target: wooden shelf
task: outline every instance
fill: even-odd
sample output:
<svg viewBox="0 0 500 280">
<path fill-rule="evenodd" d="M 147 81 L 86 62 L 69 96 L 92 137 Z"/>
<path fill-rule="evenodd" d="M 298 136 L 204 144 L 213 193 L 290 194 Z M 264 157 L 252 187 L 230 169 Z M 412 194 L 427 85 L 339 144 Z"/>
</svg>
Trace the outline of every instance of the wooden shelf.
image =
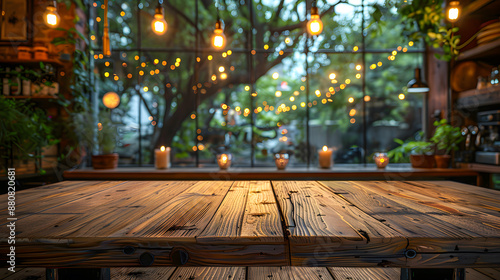
<svg viewBox="0 0 500 280">
<path fill-rule="evenodd" d="M 458 61 L 474 59 L 481 59 L 492 58 L 498 60 L 498 58 L 500 54 L 500 39 L 495 40 L 495 41 L 481 45 L 466 51 L 460 53 L 457 59 Z"/>
<path fill-rule="evenodd" d="M 477 172 L 490 173 L 499 173 L 500 175 L 500 166 L 486 164 L 476 163 L 461 163 L 460 166 L 460 168 L 466 168 Z"/>
<path fill-rule="evenodd" d="M 500 86 L 494 86 L 487 88 L 478 90 L 478 89 L 469 90 L 458 93 L 457 103 L 456 105 L 458 109 L 477 110 L 478 107 L 495 104 L 500 104 Z"/>
<path fill-rule="evenodd" d="M 30 59 L 32 60 L 13 59 L 2 59 L 4 60 L 0 60 L 1 63 L 6 64 L 32 64 L 30 65 L 38 64 L 41 62 L 45 64 L 55 64 L 59 66 L 62 66 L 63 64 L 64 63 L 57 59 L 36 60 Z"/>
<path fill-rule="evenodd" d="M 463 12 L 462 13 L 461 18 L 463 18 L 474 15 L 483 15 L 481 16 L 488 15 L 497 15 L 498 13 L 498 9 L 500 9 L 500 2 L 495 0 L 475 0 L 463 8 Z"/>
<path fill-rule="evenodd" d="M 21 96 L 2 96 L 6 98 L 17 99 L 49 99 L 57 99 L 57 97 L 53 96 L 25 96 L 19 95 Z"/>
</svg>

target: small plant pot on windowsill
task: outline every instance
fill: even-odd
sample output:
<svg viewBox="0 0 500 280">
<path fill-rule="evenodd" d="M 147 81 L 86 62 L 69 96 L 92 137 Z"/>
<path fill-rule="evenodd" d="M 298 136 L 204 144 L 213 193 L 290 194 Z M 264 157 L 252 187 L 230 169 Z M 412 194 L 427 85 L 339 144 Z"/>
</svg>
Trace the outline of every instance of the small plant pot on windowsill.
<svg viewBox="0 0 500 280">
<path fill-rule="evenodd" d="M 435 160 L 433 155 L 410 155 L 410 161 L 413 168 L 434 168 L 435 164 Z"/>
<path fill-rule="evenodd" d="M 117 168 L 119 155 L 117 153 L 113 153 L 111 154 L 97 155 L 93 155 L 92 158 L 92 164 L 94 169 L 113 169 Z"/>
<path fill-rule="evenodd" d="M 436 167 L 439 168 L 449 168 L 451 159 L 451 156 L 449 155 L 436 155 L 434 156 L 436 163 Z"/>
</svg>

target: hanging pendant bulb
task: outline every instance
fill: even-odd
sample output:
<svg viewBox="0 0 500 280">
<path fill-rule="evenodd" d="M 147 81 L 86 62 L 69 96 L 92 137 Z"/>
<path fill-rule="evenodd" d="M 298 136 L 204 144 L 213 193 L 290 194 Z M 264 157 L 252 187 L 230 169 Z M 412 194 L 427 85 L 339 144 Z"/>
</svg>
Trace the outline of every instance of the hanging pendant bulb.
<svg viewBox="0 0 500 280">
<path fill-rule="evenodd" d="M 108 11 L 108 0 L 104 0 L 104 6 L 105 4 L 104 11 L 104 21 L 103 40 L 103 55 L 107 56 L 111 56 L 110 41 L 109 36 L 108 17 L 107 15 Z"/>
<path fill-rule="evenodd" d="M 57 27 L 59 25 L 60 21 L 60 17 L 57 12 L 56 3 L 54 0 L 53 3 L 48 5 L 46 8 L 46 10 L 43 15 L 44 22 L 48 27 L 53 28 Z"/>
<path fill-rule="evenodd" d="M 166 21 L 164 18 L 164 9 L 159 2 L 158 5 L 155 10 L 155 13 L 154 18 L 152 22 L 152 29 L 154 33 L 158 35 L 162 35 L 166 33 L 167 29 L 168 26 Z"/>
<path fill-rule="evenodd" d="M 224 34 L 224 30 L 222 21 L 219 19 L 218 19 L 215 25 L 215 28 L 214 33 L 212 37 L 212 43 L 215 48 L 221 49 L 225 46 L 226 42 L 226 38 Z"/>
<path fill-rule="evenodd" d="M 415 75 L 414 79 L 410 80 L 408 84 L 407 85 L 407 91 L 410 93 L 424 93 L 429 92 L 429 86 L 424 82 L 423 81 L 421 77 L 421 69 L 416 67 L 415 71 Z"/>
<path fill-rule="evenodd" d="M 314 2 L 311 8 L 311 17 L 307 24 L 307 30 L 310 35 L 320 35 L 323 29 L 323 24 L 318 13 L 318 9 L 315 4 Z"/>
<path fill-rule="evenodd" d="M 446 10 L 446 18 L 451 22 L 455 22 L 459 19 L 460 15 L 461 9 L 459 1 L 451 1 L 449 4 L 448 8 Z"/>
</svg>

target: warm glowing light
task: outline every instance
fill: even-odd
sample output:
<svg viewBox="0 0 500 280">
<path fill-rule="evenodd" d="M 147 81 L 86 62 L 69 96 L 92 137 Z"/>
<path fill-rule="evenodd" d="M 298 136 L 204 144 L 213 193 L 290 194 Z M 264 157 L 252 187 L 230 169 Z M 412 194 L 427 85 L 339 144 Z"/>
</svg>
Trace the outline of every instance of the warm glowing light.
<svg viewBox="0 0 500 280">
<path fill-rule="evenodd" d="M 345 84 L 341 84 L 340 87 L 341 90 L 345 89 Z"/>
<path fill-rule="evenodd" d="M 269 45 L 267 43 L 265 46 L 264 44 L 264 49 L 267 50 L 269 49 Z"/>
<path fill-rule="evenodd" d="M 322 149 L 324 152 L 328 151 L 328 147 L 327 146 L 323 146 Z"/>
<path fill-rule="evenodd" d="M 297 96 L 301 93 L 298 91 L 294 91 L 293 94 L 295 96 Z"/>
<path fill-rule="evenodd" d="M 279 78 L 279 73 L 278 72 L 274 72 L 272 75 L 272 77 L 275 81 L 276 80 Z"/>
<path fill-rule="evenodd" d="M 105 72 L 104 75 L 105 77 L 109 77 L 110 73 L 109 75 L 109 72 Z"/>
<path fill-rule="evenodd" d="M 120 16 L 123 16 L 121 17 L 125 16 L 125 12 L 123 11 L 121 11 L 120 14 Z"/>
<path fill-rule="evenodd" d="M 349 113 L 349 116 L 353 117 L 356 113 L 356 110 L 355 109 L 351 109 Z"/>
<path fill-rule="evenodd" d="M 459 5 L 459 1 L 451 1 L 447 10 L 446 15 L 447 19 L 451 22 L 454 22 L 458 20 L 460 16 L 460 13 L 461 9 Z"/>
<path fill-rule="evenodd" d="M 361 74 L 357 73 L 359 74 L 356 74 L 355 78 L 356 76 L 356 79 L 360 79 L 361 78 Z"/>
<path fill-rule="evenodd" d="M 354 124 L 356 122 L 355 119 L 356 118 L 351 118 L 350 121 L 351 124 Z"/>
<path fill-rule="evenodd" d="M 107 92 L 103 97 L 102 99 L 103 103 L 107 108 L 112 109 L 116 108 L 120 103 L 120 98 L 118 94 L 114 92 Z"/>
<path fill-rule="evenodd" d="M 349 97 L 348 100 L 349 103 L 353 103 L 354 102 L 354 98 L 353 97 Z"/>
<path fill-rule="evenodd" d="M 161 152 L 164 152 L 165 150 L 165 146 L 161 146 L 161 149 L 160 147 Z"/>
<path fill-rule="evenodd" d="M 228 56 L 232 55 L 232 51 L 230 50 L 228 50 L 227 53 L 227 55 L 230 55 Z"/>
<path fill-rule="evenodd" d="M 414 42 L 412 41 L 411 40 L 408 44 L 410 47 L 413 46 Z"/>
<path fill-rule="evenodd" d="M 119 78 L 116 74 L 114 77 L 115 82 L 116 81 L 120 80 L 119 79 Z"/>
<path fill-rule="evenodd" d="M 144 92 L 148 92 L 149 88 L 146 86 L 144 86 L 143 89 Z"/>
<path fill-rule="evenodd" d="M 402 93 L 400 93 L 398 97 L 400 100 L 404 100 L 405 99 L 405 95 Z"/>
<path fill-rule="evenodd" d="M 356 52 L 360 49 L 359 48 L 358 46 L 354 46 L 353 49 L 354 52 Z"/>
<path fill-rule="evenodd" d="M 334 73 L 330 73 L 329 75 L 329 79 L 332 80 L 334 80 L 336 78 L 336 74 Z"/>
<path fill-rule="evenodd" d="M 140 70 L 139 73 L 139 75 L 143 76 L 144 75 L 144 71 Z"/>
<path fill-rule="evenodd" d="M 91 40 L 95 41 L 94 40 L 96 39 L 95 35 L 91 35 Z"/>
<path fill-rule="evenodd" d="M 100 17 L 96 17 L 96 21 L 99 22 L 101 22 L 101 18 Z"/>
<path fill-rule="evenodd" d="M 371 99 L 371 97 L 369 96 L 364 96 L 364 100 L 365 102 L 369 102 Z"/>
<path fill-rule="evenodd" d="M 224 72 L 225 70 L 226 69 L 222 66 L 220 66 L 218 70 L 220 71 L 218 72 Z"/>
<path fill-rule="evenodd" d="M 380 60 L 377 64 L 378 67 L 381 67 L 383 65 L 381 61 Z"/>
<path fill-rule="evenodd" d="M 323 24 L 318 13 L 318 8 L 316 7 L 312 7 L 311 10 L 311 17 L 307 24 L 307 29 L 310 35 L 320 35 L 323 29 Z"/>
<path fill-rule="evenodd" d="M 250 86 L 246 85 L 244 88 L 245 91 L 249 91 L 250 90 Z"/>
<path fill-rule="evenodd" d="M 280 91 L 276 91 L 275 94 L 276 97 L 281 97 L 282 96 L 282 92 Z"/>
<path fill-rule="evenodd" d="M 303 107 L 307 106 L 306 105 L 305 102 L 301 102 L 300 106 Z"/>
<path fill-rule="evenodd" d="M 46 7 L 46 10 L 43 15 L 43 18 L 46 25 L 51 28 L 54 28 L 58 26 L 60 22 L 60 17 L 57 12 L 57 8 L 53 4 Z"/>
<path fill-rule="evenodd" d="M 321 92 L 318 90 L 316 90 L 315 93 L 316 96 L 319 97 L 321 96 Z"/>
<path fill-rule="evenodd" d="M 139 60 L 139 56 L 137 54 L 134 58 L 135 60 Z"/>
<path fill-rule="evenodd" d="M 241 110 L 241 109 L 238 105 L 235 109 L 236 112 L 240 112 Z"/>
<path fill-rule="evenodd" d="M 395 55 L 393 56 L 397 55 L 397 51 L 395 49 L 393 52 L 392 50 L 392 55 Z"/>
<path fill-rule="evenodd" d="M 358 66 L 357 64 L 355 68 L 358 72 L 359 71 L 363 68 L 362 67 L 359 63 Z"/>
<path fill-rule="evenodd" d="M 214 73 L 211 77 L 211 80 L 214 81 L 218 78 L 216 76 Z"/>
<path fill-rule="evenodd" d="M 223 80 L 227 79 L 227 74 L 225 73 L 221 73 L 220 76 L 221 79 Z"/>
<path fill-rule="evenodd" d="M 346 84 L 350 84 L 351 80 L 350 79 L 346 79 L 345 82 Z"/>
<path fill-rule="evenodd" d="M 292 96 L 288 99 L 292 102 L 296 101 L 295 100 L 295 97 L 293 96 Z"/>
<path fill-rule="evenodd" d="M 195 119 L 196 117 L 195 113 L 194 115 L 193 113 L 191 116 L 191 119 Z"/>
<path fill-rule="evenodd" d="M 220 49 L 224 47 L 226 42 L 226 38 L 224 34 L 222 23 L 220 20 L 217 20 L 216 24 L 215 25 L 214 33 L 212 39 L 212 45 L 216 48 Z"/>
</svg>

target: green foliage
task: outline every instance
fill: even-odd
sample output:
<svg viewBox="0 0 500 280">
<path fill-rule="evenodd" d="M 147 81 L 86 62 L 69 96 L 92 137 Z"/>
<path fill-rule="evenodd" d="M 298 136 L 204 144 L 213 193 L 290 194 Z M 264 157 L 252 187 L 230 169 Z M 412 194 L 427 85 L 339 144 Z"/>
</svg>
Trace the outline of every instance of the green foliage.
<svg viewBox="0 0 500 280">
<path fill-rule="evenodd" d="M 405 163 L 409 162 L 409 155 L 412 154 L 419 155 L 432 153 L 432 144 L 431 142 L 415 140 L 416 139 L 408 139 L 405 141 L 395 138 L 393 141 L 401 145 L 388 152 L 388 157 L 391 158 L 391 162 L 396 163 Z"/>
<path fill-rule="evenodd" d="M 55 124 L 46 112 L 36 107 L 31 103 L 9 99 L 2 97 L 0 100 L 0 131 L 0 148 L 2 158 L 8 158 L 8 150 L 14 150 L 16 159 L 26 159 L 34 157 L 34 153 L 40 148 L 55 144 L 59 142 L 54 135 Z"/>
<path fill-rule="evenodd" d="M 101 154 L 109 154 L 113 153 L 116 146 L 117 138 L 118 137 L 117 128 L 113 123 L 110 117 L 110 112 L 101 111 L 99 115 L 99 120 L 97 136 L 97 142 L 100 155 Z"/>
<path fill-rule="evenodd" d="M 459 51 L 460 36 L 453 35 L 458 31 L 458 27 L 452 27 L 452 25 L 446 22 L 445 15 L 443 8 L 443 0 L 415 0 L 408 1 L 400 6 L 398 10 L 401 15 L 401 24 L 404 26 L 403 33 L 408 38 L 417 42 L 424 39 L 427 44 L 435 48 L 443 47 L 444 55 L 436 55 L 437 58 L 448 61 L 457 56 Z M 414 26 L 418 26 L 418 30 L 414 30 Z"/>
<path fill-rule="evenodd" d="M 430 140 L 437 145 L 438 150 L 444 150 L 444 154 L 449 154 L 453 150 L 458 150 L 458 146 L 464 139 L 463 135 L 462 135 L 459 127 L 455 127 L 447 123 L 447 119 L 442 119 L 439 121 L 435 121 L 433 126 L 436 126 L 435 132 L 433 136 Z"/>
</svg>

